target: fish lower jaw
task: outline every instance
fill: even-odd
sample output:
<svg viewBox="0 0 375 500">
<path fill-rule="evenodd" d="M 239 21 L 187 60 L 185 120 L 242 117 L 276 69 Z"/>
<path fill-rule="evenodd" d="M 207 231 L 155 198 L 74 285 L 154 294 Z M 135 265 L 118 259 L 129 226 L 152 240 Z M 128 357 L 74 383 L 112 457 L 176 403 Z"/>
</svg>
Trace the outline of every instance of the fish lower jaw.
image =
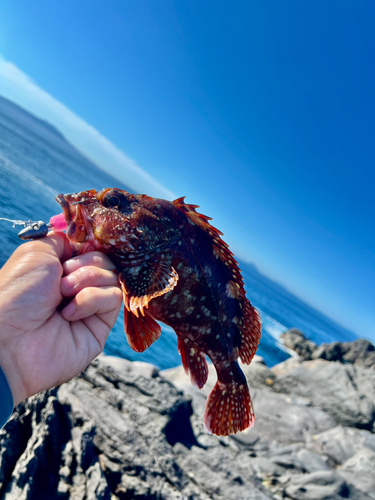
<svg viewBox="0 0 375 500">
<path fill-rule="evenodd" d="M 101 245 L 95 238 L 88 238 L 86 241 L 81 243 L 77 242 L 71 241 L 71 245 L 74 253 L 76 255 L 80 255 L 84 253 L 95 251 L 99 251 L 103 253 L 106 253 L 106 248 Z"/>
</svg>

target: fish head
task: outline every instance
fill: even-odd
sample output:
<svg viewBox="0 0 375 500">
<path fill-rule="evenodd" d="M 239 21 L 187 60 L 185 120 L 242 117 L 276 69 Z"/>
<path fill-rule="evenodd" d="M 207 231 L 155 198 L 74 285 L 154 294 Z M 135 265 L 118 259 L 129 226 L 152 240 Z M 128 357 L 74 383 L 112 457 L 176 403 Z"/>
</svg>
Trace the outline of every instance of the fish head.
<svg viewBox="0 0 375 500">
<path fill-rule="evenodd" d="M 78 254 L 96 250 L 111 254 L 116 262 L 125 262 L 129 255 L 136 254 L 140 258 L 160 245 L 177 238 L 177 231 L 172 221 L 163 214 L 170 203 L 163 200 L 159 200 L 143 195 L 135 195 L 123 190 L 115 188 L 108 188 L 99 191 L 93 190 L 56 196 L 56 200 L 62 208 L 67 226 L 66 233 L 68 239 L 74 244 Z"/>
</svg>

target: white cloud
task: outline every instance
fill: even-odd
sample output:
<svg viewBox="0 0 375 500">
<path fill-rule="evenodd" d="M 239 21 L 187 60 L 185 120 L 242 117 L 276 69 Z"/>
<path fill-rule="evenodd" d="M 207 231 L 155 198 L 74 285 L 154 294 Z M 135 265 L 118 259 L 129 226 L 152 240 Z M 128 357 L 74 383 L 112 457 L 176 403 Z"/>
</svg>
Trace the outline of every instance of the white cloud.
<svg viewBox="0 0 375 500">
<path fill-rule="evenodd" d="M 26 74 L 11 62 L 7 61 L 0 55 L 0 94 L 24 108 L 38 117 L 49 122 L 61 131 L 66 138 L 85 155 L 102 168 L 125 183 L 135 191 L 157 197 L 171 199 L 175 198 L 175 194 L 161 184 L 139 166 L 134 160 L 129 157 L 96 129 L 90 125 L 63 104 L 41 88 Z"/>
</svg>

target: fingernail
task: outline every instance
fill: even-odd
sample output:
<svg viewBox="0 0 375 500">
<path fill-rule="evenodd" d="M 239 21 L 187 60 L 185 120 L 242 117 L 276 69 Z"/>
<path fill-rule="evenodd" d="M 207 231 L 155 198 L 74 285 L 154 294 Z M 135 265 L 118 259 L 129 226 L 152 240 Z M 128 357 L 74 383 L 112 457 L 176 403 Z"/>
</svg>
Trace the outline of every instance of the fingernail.
<svg viewBox="0 0 375 500">
<path fill-rule="evenodd" d="M 61 283 L 64 289 L 66 290 L 70 290 L 74 288 L 76 286 L 77 282 L 75 274 L 70 274 L 70 275 L 63 277 Z"/>
<path fill-rule="evenodd" d="M 65 273 L 69 273 L 73 272 L 80 267 L 81 267 L 82 263 L 81 259 L 79 257 L 75 257 L 75 258 L 67 260 L 64 264 L 64 269 Z"/>
<path fill-rule="evenodd" d="M 75 314 L 76 310 L 75 304 L 72 302 L 70 302 L 63 310 L 65 318 L 66 317 L 71 317 Z"/>
</svg>

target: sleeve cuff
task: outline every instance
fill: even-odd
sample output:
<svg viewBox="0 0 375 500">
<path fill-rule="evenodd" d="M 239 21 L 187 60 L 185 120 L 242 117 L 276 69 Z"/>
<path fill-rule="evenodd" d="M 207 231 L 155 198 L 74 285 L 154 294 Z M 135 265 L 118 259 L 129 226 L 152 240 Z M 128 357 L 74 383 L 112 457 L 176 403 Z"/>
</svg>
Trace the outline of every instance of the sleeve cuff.
<svg viewBox="0 0 375 500">
<path fill-rule="evenodd" d="M 13 411 L 13 399 L 11 391 L 7 380 L 0 366 L 0 428 L 3 427 L 8 420 L 11 415 Z"/>
</svg>

